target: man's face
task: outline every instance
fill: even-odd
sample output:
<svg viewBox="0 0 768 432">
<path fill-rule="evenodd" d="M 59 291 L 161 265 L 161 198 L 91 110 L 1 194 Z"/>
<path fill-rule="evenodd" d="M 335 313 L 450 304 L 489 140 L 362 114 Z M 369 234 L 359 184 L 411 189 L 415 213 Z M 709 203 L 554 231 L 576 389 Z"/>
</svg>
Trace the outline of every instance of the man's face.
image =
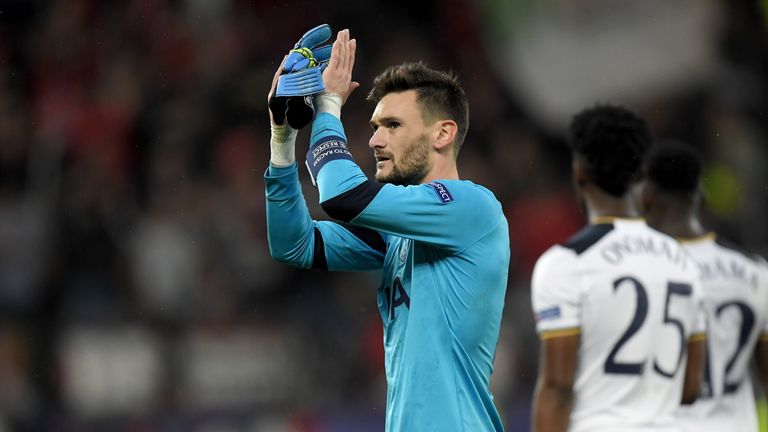
<svg viewBox="0 0 768 432">
<path fill-rule="evenodd" d="M 368 146 L 373 149 L 376 160 L 376 172 L 375 177 L 378 182 L 402 185 L 418 184 L 426 177 L 432 166 L 430 155 L 431 146 L 429 137 L 430 127 L 424 124 L 415 89 L 402 92 L 390 93 L 383 97 L 377 105 L 370 121 L 374 131 Z"/>
</svg>

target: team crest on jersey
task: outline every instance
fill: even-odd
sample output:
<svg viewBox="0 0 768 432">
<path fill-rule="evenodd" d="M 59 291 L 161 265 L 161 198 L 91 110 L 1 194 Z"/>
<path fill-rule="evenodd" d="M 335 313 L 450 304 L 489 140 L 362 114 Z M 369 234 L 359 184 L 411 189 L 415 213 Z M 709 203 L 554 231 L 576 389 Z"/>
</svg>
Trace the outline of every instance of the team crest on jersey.
<svg viewBox="0 0 768 432">
<path fill-rule="evenodd" d="M 446 187 L 441 183 L 436 181 L 427 184 L 431 186 L 443 204 L 451 203 L 453 200 L 452 196 Z"/>
<path fill-rule="evenodd" d="M 410 243 L 408 239 L 403 239 L 400 246 L 399 255 L 399 259 L 401 263 L 404 263 L 408 253 L 409 249 Z"/>
<path fill-rule="evenodd" d="M 558 318 L 561 316 L 560 307 L 556 306 L 554 307 L 548 308 L 540 311 L 535 314 L 535 319 L 537 322 L 542 320 L 546 320 Z"/>
</svg>

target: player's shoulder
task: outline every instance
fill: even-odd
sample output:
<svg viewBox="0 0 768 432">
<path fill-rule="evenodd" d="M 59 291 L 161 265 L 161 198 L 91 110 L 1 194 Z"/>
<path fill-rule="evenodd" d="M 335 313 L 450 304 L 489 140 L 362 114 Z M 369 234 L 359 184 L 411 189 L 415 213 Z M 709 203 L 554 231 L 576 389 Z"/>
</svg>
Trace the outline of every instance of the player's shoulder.
<svg viewBox="0 0 768 432">
<path fill-rule="evenodd" d="M 446 180 L 442 179 L 432 181 L 421 186 L 434 195 L 439 200 L 445 204 L 454 203 L 459 206 L 473 208 L 479 212 L 484 211 L 496 211 L 501 212 L 501 204 L 494 194 L 488 188 L 468 180 Z"/>
<path fill-rule="evenodd" d="M 534 275 L 546 273 L 569 273 L 577 264 L 582 255 L 596 245 L 610 233 L 614 230 L 614 225 L 610 223 L 606 224 L 593 224 L 587 225 L 580 230 L 563 243 L 553 245 L 539 257 L 534 268 Z"/>
<path fill-rule="evenodd" d="M 449 179 L 439 179 L 425 184 L 430 188 L 439 190 L 442 188 L 473 199 L 484 200 L 498 201 L 495 196 L 487 187 L 469 180 Z"/>
<path fill-rule="evenodd" d="M 663 250 L 668 249 L 674 252 L 674 255 L 687 255 L 679 241 L 673 237 L 648 225 L 644 218 L 612 218 L 613 222 L 611 223 L 612 229 L 605 228 L 592 236 L 602 235 L 595 243 L 605 237 L 611 237 L 621 244 L 621 248 L 626 249 L 630 252 L 635 251 L 639 252 L 642 251 L 649 252 L 659 248 Z"/>
<path fill-rule="evenodd" d="M 589 250 L 596 245 L 609 234 L 615 230 L 615 225 L 612 223 L 601 223 L 597 224 L 591 224 L 584 227 L 566 241 L 560 245 L 560 248 L 568 250 L 578 256 Z"/>
<path fill-rule="evenodd" d="M 713 235 L 713 242 L 715 246 L 720 252 L 742 260 L 750 264 L 767 269 L 768 269 L 768 263 L 765 258 L 753 252 L 752 252 L 730 240 L 719 235 Z"/>
<path fill-rule="evenodd" d="M 553 245 L 539 257 L 534 267 L 531 279 L 531 290 L 533 298 L 535 299 L 553 295 L 573 295 L 576 291 L 573 290 L 580 285 L 576 282 L 580 279 L 581 272 L 580 271 L 581 267 L 579 257 L 574 251 L 559 245 Z"/>
<path fill-rule="evenodd" d="M 559 274 L 571 274 L 578 267 L 579 255 L 572 249 L 561 244 L 557 244 L 552 246 L 548 249 L 539 257 L 534 266 L 533 275 L 534 280 L 545 278 L 549 278 Z"/>
</svg>

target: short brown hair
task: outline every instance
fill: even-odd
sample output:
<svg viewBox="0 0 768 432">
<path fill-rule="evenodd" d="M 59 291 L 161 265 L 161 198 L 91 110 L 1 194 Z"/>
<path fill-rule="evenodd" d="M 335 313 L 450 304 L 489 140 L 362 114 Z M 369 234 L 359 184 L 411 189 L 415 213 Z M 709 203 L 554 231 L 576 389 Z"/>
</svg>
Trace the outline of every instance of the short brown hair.
<svg viewBox="0 0 768 432">
<path fill-rule="evenodd" d="M 367 97 L 368 100 L 377 103 L 389 93 L 413 90 L 417 91 L 417 100 L 422 108 L 422 116 L 426 122 L 447 118 L 456 122 L 458 128 L 454 146 L 457 155 L 467 133 L 469 122 L 469 110 L 466 95 L 457 78 L 453 73 L 432 69 L 422 62 L 393 65 L 386 69 L 374 79 L 373 87 Z"/>
</svg>

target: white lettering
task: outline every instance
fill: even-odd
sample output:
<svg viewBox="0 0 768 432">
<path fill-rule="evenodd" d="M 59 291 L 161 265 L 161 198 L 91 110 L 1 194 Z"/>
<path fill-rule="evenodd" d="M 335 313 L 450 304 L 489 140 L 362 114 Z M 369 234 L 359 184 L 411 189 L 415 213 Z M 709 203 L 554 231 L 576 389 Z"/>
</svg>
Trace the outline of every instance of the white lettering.
<svg viewBox="0 0 768 432">
<path fill-rule="evenodd" d="M 679 245 L 650 237 L 644 237 L 626 236 L 604 246 L 600 252 L 602 257 L 608 262 L 612 264 L 618 264 L 628 255 L 648 254 L 664 257 L 675 264 L 685 268 L 687 264 L 686 254 Z"/>
<path fill-rule="evenodd" d="M 314 157 L 313 164 L 312 162 L 313 167 L 317 167 L 317 166 L 325 157 L 333 154 L 344 155 L 352 156 L 350 152 L 345 148 L 332 148 L 318 155 L 313 155 Z"/>
</svg>

